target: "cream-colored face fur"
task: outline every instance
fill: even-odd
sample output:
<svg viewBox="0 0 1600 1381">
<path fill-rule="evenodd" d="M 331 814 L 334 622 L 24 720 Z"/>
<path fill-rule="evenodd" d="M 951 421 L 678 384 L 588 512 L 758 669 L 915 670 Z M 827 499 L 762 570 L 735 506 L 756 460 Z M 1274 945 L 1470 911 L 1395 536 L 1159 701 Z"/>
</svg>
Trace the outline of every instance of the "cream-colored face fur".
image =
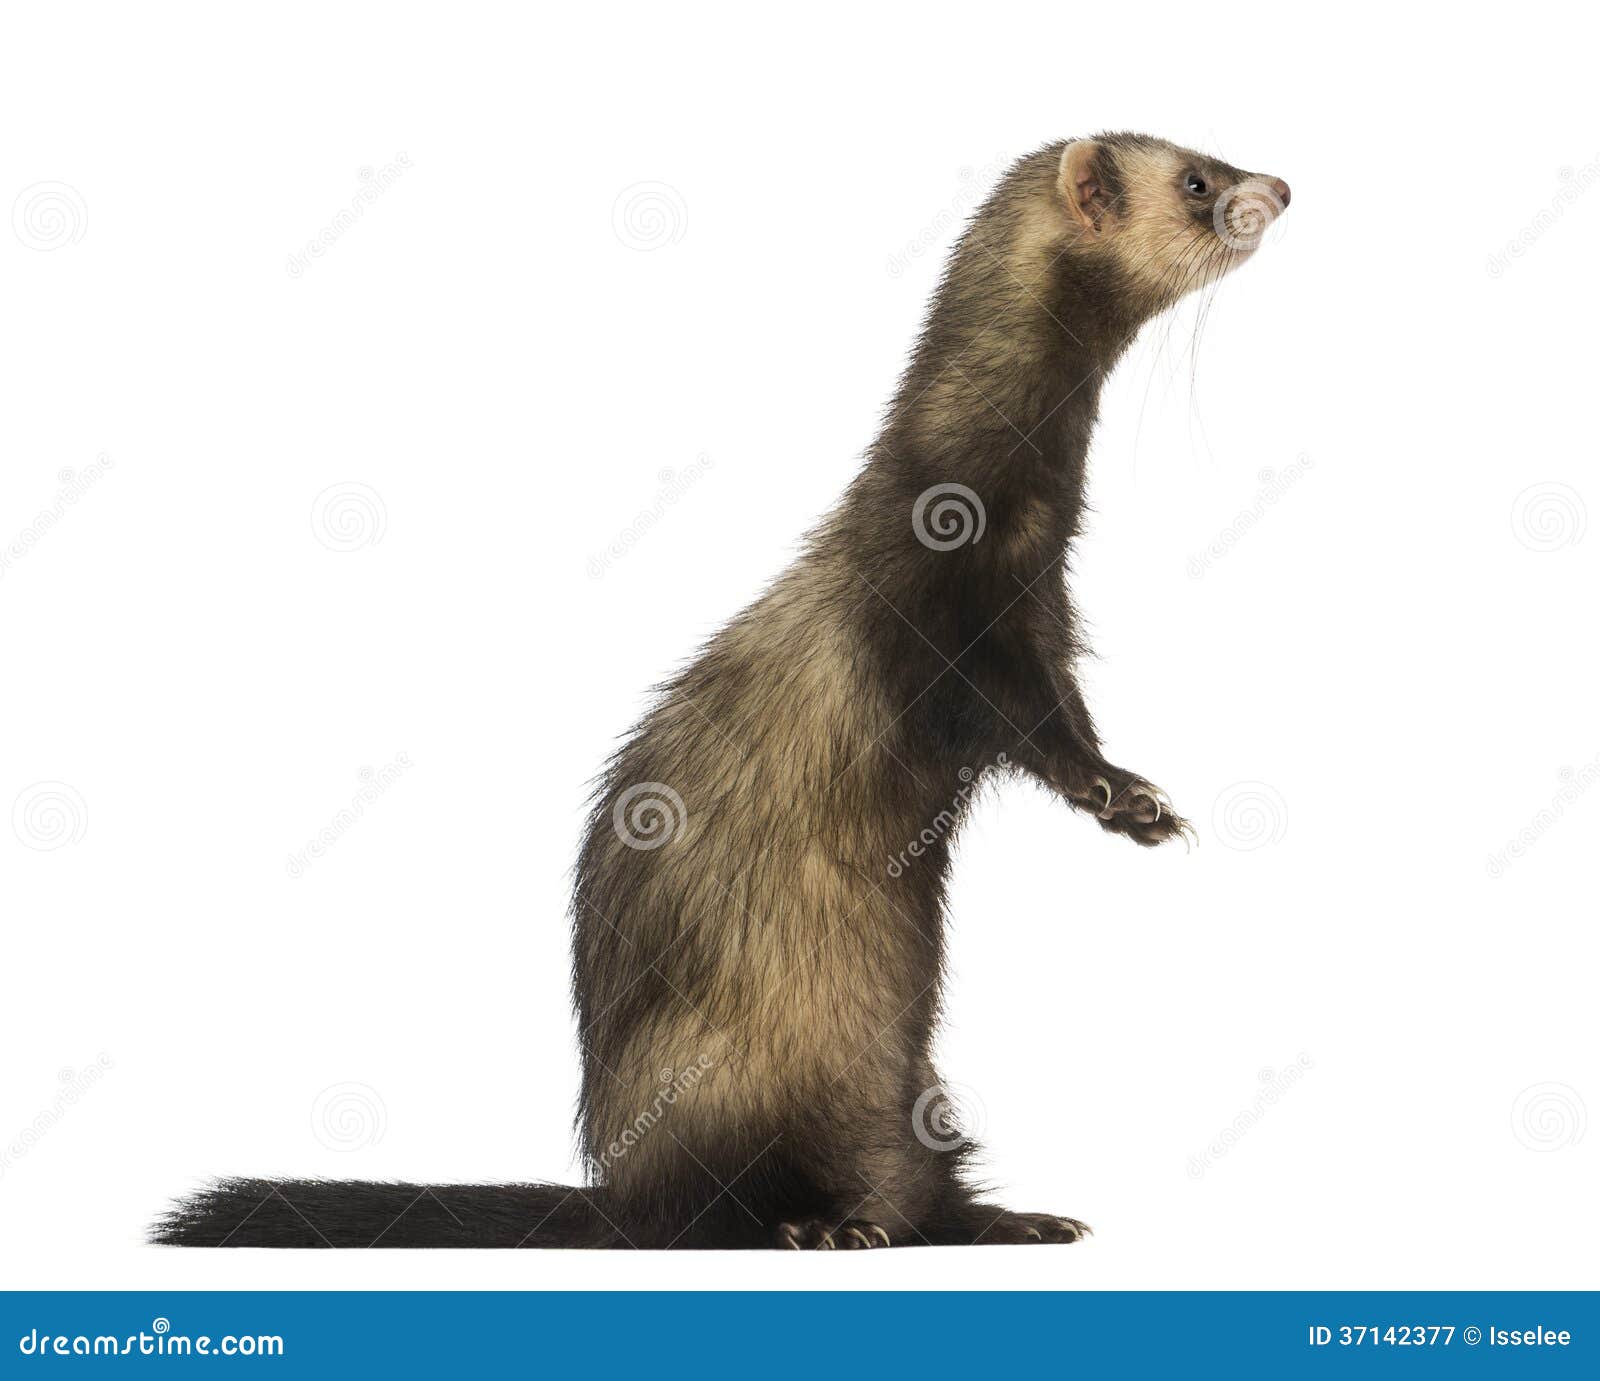
<svg viewBox="0 0 1600 1381">
<path fill-rule="evenodd" d="M 1288 205 L 1289 186 L 1280 179 L 1245 172 L 1195 151 L 1155 141 L 1104 144 L 1097 140 L 1077 140 L 1063 150 L 1057 188 L 1084 247 L 1112 254 L 1127 276 L 1167 304 L 1213 282 L 1245 260 L 1258 248 L 1266 231 Z"/>
</svg>

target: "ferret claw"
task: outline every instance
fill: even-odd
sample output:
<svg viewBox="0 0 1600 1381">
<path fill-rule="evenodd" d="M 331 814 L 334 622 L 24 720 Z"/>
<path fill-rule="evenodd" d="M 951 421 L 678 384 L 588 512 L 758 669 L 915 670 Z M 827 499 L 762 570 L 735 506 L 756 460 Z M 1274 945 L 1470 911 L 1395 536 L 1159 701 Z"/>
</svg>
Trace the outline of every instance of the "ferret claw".
<svg viewBox="0 0 1600 1381">
<path fill-rule="evenodd" d="M 1132 795 L 1150 800 L 1155 809 L 1155 815 L 1152 824 L 1159 821 L 1162 813 L 1164 793 L 1158 788 L 1145 786 L 1136 788 Z M 1170 808 L 1170 800 L 1166 800 L 1165 804 Z"/>
<path fill-rule="evenodd" d="M 776 1246 L 793 1250 L 839 1250 L 870 1249 L 881 1244 L 886 1247 L 893 1245 L 888 1232 L 876 1223 L 860 1220 L 843 1222 L 830 1229 L 815 1218 L 797 1222 L 780 1222 L 776 1228 Z"/>
</svg>

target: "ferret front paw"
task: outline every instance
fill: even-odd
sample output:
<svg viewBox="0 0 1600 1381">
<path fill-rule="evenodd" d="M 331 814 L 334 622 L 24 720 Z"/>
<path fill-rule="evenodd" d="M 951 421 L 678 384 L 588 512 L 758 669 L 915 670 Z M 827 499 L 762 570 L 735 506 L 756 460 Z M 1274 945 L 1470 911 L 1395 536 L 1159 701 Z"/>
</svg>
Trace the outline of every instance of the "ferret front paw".
<svg viewBox="0 0 1600 1381">
<path fill-rule="evenodd" d="M 1002 1213 L 978 1234 L 974 1244 L 1073 1243 L 1093 1233 L 1087 1225 L 1076 1219 L 1040 1213 L 1007 1212 Z"/>
<path fill-rule="evenodd" d="M 1075 804 L 1094 815 L 1105 830 L 1127 836 L 1143 846 L 1154 846 L 1182 836 L 1186 842 L 1197 837 L 1190 823 L 1173 810 L 1170 799 L 1163 790 L 1137 775 L 1108 767 L 1105 771 L 1085 778 L 1070 794 Z"/>
</svg>

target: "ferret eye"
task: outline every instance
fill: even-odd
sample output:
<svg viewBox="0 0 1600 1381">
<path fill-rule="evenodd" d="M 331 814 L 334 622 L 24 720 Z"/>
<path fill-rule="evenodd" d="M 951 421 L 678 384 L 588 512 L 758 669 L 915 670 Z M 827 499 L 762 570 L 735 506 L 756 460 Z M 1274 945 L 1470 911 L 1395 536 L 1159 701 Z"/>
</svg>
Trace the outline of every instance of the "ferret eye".
<svg viewBox="0 0 1600 1381">
<path fill-rule="evenodd" d="M 1207 192 L 1207 185 L 1204 179 L 1198 174 L 1192 172 L 1187 174 L 1184 183 L 1186 191 L 1192 195 L 1201 196 Z"/>
</svg>

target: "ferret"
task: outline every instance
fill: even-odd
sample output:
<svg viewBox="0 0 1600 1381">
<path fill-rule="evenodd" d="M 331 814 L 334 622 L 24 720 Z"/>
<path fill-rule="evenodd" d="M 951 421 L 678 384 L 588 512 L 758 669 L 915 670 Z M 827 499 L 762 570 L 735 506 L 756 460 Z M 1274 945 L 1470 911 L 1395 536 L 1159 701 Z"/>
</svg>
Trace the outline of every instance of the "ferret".
<svg viewBox="0 0 1600 1381">
<path fill-rule="evenodd" d="M 1190 831 L 1153 779 L 1108 761 L 1073 669 L 1085 648 L 1067 586 L 1068 552 L 1083 517 L 1086 460 L 1104 380 L 1144 322 L 1244 263 L 1291 200 L 1288 184 L 1144 134 L 1106 133 L 1045 146 L 1014 164 L 959 238 L 880 433 L 859 473 L 790 567 L 668 683 L 599 780 L 574 876 L 572 985 L 582 1057 L 579 1127 L 588 1184 L 457 1185 L 226 1178 L 173 1205 L 150 1231 L 153 1242 L 188 1246 L 339 1247 L 833 1248 L 1075 1242 L 1089 1230 L 1075 1217 L 1006 1210 L 972 1188 L 965 1140 L 929 1056 L 942 981 L 944 908 L 951 845 L 976 773 L 1031 776 L 1110 832 L 1151 847 Z"/>
</svg>

